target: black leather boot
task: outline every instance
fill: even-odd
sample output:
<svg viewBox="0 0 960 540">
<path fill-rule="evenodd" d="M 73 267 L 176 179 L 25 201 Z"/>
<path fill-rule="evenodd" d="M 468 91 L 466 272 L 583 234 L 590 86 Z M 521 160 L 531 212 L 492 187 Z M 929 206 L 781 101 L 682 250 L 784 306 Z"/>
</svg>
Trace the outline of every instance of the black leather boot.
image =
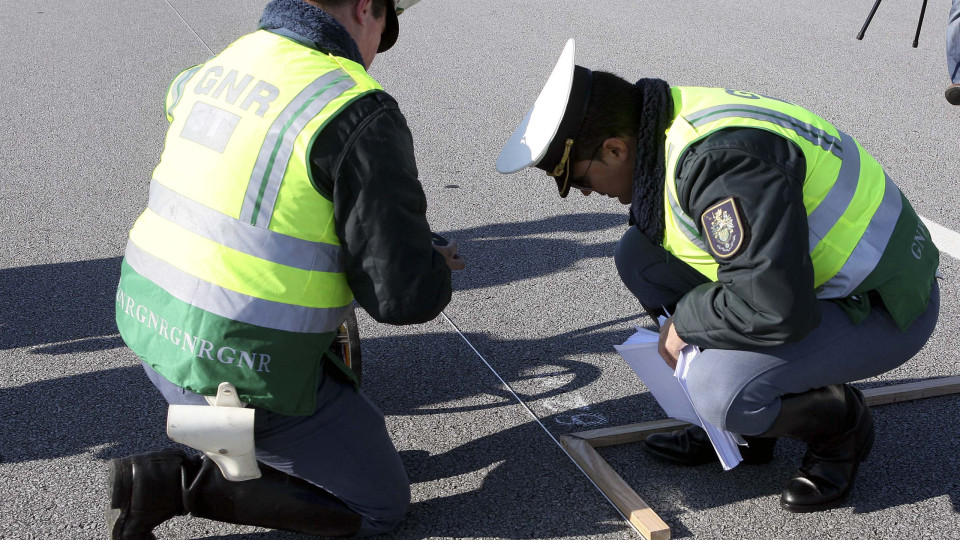
<svg viewBox="0 0 960 540">
<path fill-rule="evenodd" d="M 781 494 L 781 506 L 789 512 L 815 512 L 839 506 L 851 492 L 859 465 L 868 455 L 873 445 L 874 435 L 872 416 L 860 391 L 848 385 L 835 385 L 783 397 L 781 413 L 764 436 L 782 436 L 800 440 L 808 444 L 808 450 L 803 458 L 801 467 L 786 484 Z"/>
<path fill-rule="evenodd" d="M 355 513 L 332 494 L 305 481 L 260 464 L 262 478 L 240 482 L 233 482 L 225 479 L 214 462 L 205 458 L 192 476 L 185 471 L 183 489 L 185 508 L 194 516 L 219 521 L 278 529 L 320 536 L 353 536 L 358 532 L 361 524 L 361 516 Z"/>
<path fill-rule="evenodd" d="M 107 489 L 110 494 L 110 503 L 106 513 L 110 540 L 156 540 L 151 529 L 174 516 L 185 514 L 181 493 L 181 468 L 186 456 L 179 451 L 165 450 L 110 460 Z"/>
<path fill-rule="evenodd" d="M 705 431 L 700 426 L 691 426 L 686 429 L 667 433 L 658 433 L 648 436 L 643 442 L 643 449 L 652 456 L 658 459 L 679 465 L 688 466 L 694 466 L 720 461 Z M 765 464 L 772 460 L 776 438 L 744 437 L 749 446 L 740 448 L 744 463 L 751 464 Z"/>
<path fill-rule="evenodd" d="M 353 536 L 360 530 L 361 517 L 328 492 L 305 481 L 260 464 L 261 478 L 239 482 L 227 481 L 211 460 L 185 456 L 182 452 L 167 450 L 111 460 L 108 490 L 111 494 L 111 502 L 107 512 L 108 531 L 112 540 L 155 540 L 152 529 L 167 519 L 188 513 L 198 517 L 231 523 L 257 526 L 323 536 Z"/>
</svg>

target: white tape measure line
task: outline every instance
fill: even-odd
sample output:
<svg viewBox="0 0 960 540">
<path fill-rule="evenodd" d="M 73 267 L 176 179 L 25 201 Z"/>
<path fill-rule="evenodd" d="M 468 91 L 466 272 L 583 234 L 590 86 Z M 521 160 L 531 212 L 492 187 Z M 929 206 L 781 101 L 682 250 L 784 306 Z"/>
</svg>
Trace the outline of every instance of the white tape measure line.
<svg viewBox="0 0 960 540">
<path fill-rule="evenodd" d="M 176 8 L 171 4 L 169 0 L 165 0 L 166 3 L 170 8 L 178 17 L 191 31 L 200 42 L 207 51 L 211 55 L 215 54 L 213 52 L 203 39 L 191 25 L 187 22 Z"/>
<path fill-rule="evenodd" d="M 466 337 L 452 320 L 442 310 L 441 315 L 460 336 L 495 376 L 508 391 L 536 422 L 555 444 L 581 472 L 603 497 L 638 535 L 643 536 L 637 527 L 633 523 L 617 506 L 573 458 L 542 422 L 540 419 L 520 397 L 515 392 L 510 384 L 506 382 L 492 366 L 480 353 Z"/>
</svg>

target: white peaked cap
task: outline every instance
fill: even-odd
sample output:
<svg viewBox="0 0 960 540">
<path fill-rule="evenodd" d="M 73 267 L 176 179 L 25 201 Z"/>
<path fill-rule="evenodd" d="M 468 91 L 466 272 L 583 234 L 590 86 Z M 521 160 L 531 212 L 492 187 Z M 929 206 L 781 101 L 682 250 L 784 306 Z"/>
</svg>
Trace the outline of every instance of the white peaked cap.
<svg viewBox="0 0 960 540">
<path fill-rule="evenodd" d="M 496 169 L 501 173 L 508 174 L 517 172 L 527 167 L 536 166 L 556 178 L 561 196 L 566 196 L 569 189 L 569 173 L 572 157 L 572 147 L 578 135 L 589 100 L 592 83 L 592 71 L 575 64 L 575 39 L 569 39 L 547 81 L 532 107 L 502 149 L 496 163 Z"/>
<path fill-rule="evenodd" d="M 571 38 L 567 42 L 552 72 L 534 104 L 528 112 L 501 151 L 496 164 L 498 172 L 506 174 L 517 172 L 527 167 L 537 164 L 545 155 L 550 143 L 556 134 L 569 100 L 575 65 L 575 40 Z"/>
</svg>

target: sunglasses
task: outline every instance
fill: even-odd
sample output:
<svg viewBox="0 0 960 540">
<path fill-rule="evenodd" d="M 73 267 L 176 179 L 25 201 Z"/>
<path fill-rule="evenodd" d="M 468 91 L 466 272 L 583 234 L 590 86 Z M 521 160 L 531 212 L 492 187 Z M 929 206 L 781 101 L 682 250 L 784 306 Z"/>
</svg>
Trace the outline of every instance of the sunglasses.
<svg viewBox="0 0 960 540">
<path fill-rule="evenodd" d="M 571 188 L 583 191 L 594 191 L 589 182 L 588 174 L 591 167 L 596 158 L 599 151 L 602 147 L 602 143 L 594 150 L 584 174 L 579 179 L 571 179 L 570 184 L 569 184 Z"/>
</svg>

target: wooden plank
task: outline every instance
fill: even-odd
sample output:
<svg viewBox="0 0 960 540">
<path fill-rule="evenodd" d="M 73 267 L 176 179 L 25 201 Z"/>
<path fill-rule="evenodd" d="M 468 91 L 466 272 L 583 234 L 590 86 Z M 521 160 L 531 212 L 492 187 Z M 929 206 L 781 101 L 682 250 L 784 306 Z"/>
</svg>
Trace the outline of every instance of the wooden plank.
<svg viewBox="0 0 960 540">
<path fill-rule="evenodd" d="M 863 390 L 863 393 L 869 406 L 874 406 L 959 393 L 960 393 L 960 376 L 955 376 L 943 378 L 929 379 L 915 382 L 891 385 Z"/>
<path fill-rule="evenodd" d="M 640 441 L 652 434 L 662 432 L 668 432 L 682 429 L 690 425 L 689 423 L 671 418 L 653 421 L 572 433 L 571 435 L 586 440 L 591 446 L 596 447 L 608 446 Z"/>
<path fill-rule="evenodd" d="M 647 540 L 669 540 L 670 530 L 666 524 L 608 464 L 587 441 L 581 438 L 563 434 L 559 440 L 566 450 L 602 491 L 622 512 Z"/>
<path fill-rule="evenodd" d="M 909 383 L 896 384 L 864 390 L 863 393 L 869 406 L 874 406 L 960 393 L 960 376 L 930 379 Z M 681 429 L 689 426 L 687 422 L 670 418 L 659 420 L 573 433 L 569 435 L 586 440 L 593 448 L 641 441 L 650 434 Z"/>
</svg>

